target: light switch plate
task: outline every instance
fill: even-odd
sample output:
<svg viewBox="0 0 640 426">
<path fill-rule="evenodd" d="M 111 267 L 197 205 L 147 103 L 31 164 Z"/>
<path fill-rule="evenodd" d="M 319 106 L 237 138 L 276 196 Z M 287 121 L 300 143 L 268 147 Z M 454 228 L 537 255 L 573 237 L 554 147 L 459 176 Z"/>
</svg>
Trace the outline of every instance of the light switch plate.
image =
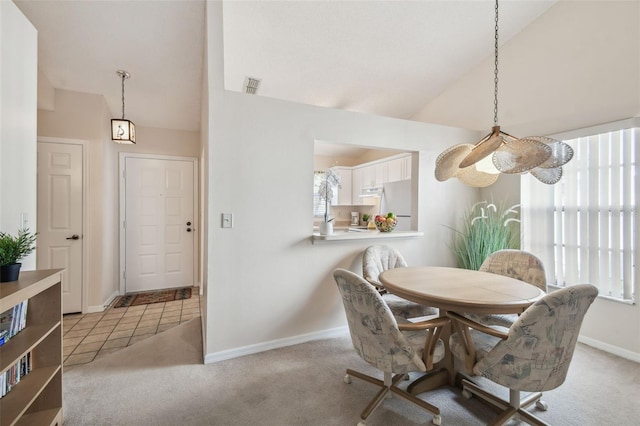
<svg viewBox="0 0 640 426">
<path fill-rule="evenodd" d="M 222 217 L 221 226 L 223 228 L 232 228 L 233 226 L 233 215 L 230 213 L 222 213 Z"/>
</svg>

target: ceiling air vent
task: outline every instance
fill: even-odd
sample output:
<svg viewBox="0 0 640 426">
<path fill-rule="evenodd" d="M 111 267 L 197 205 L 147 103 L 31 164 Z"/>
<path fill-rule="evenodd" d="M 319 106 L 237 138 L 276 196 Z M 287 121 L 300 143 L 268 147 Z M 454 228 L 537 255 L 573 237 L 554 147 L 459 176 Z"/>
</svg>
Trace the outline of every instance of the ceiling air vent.
<svg viewBox="0 0 640 426">
<path fill-rule="evenodd" d="M 249 77 L 246 77 L 244 83 L 243 88 L 243 92 L 249 94 L 256 94 L 257 91 L 259 87 L 261 80 Z"/>
</svg>

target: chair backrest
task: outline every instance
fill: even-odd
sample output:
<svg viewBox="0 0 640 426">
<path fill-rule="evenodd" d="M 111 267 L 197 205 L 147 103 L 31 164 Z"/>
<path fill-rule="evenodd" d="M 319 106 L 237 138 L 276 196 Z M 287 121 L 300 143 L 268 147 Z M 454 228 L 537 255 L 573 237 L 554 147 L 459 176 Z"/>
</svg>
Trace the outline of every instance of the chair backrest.
<svg viewBox="0 0 640 426">
<path fill-rule="evenodd" d="M 480 267 L 479 270 L 513 278 L 535 285 L 546 292 L 547 286 L 544 266 L 541 260 L 533 254 L 526 251 L 510 249 L 505 249 L 494 252 L 487 257 Z"/>
<path fill-rule="evenodd" d="M 332 273 L 341 294 L 347 319 L 353 346 L 362 359 L 380 370 L 399 374 L 414 371 L 427 371 L 420 354 L 414 348 L 399 329 L 396 321 L 387 305 L 374 287 L 358 275 L 344 269 L 337 269 Z"/>
<path fill-rule="evenodd" d="M 363 254 L 363 277 L 370 283 L 379 288 L 384 288 L 384 286 L 379 280 L 379 275 L 386 270 L 401 267 L 406 267 L 407 263 L 398 250 L 387 245 L 373 245 L 366 248 Z"/>
<path fill-rule="evenodd" d="M 507 339 L 501 341 L 482 358 L 473 368 L 474 372 L 511 389 L 534 392 L 554 389 L 564 382 L 575 347 L 582 321 L 589 307 L 598 294 L 597 288 L 589 284 L 580 284 L 555 291 L 546 295 L 527 309 L 514 323 L 509 330 Z"/>
</svg>

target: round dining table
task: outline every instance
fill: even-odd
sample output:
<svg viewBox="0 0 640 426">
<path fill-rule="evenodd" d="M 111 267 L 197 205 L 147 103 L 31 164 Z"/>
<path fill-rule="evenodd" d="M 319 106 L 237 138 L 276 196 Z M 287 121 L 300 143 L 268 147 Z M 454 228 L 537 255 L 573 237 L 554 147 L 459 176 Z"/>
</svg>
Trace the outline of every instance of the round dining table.
<svg viewBox="0 0 640 426">
<path fill-rule="evenodd" d="M 522 313 L 526 308 L 539 299 L 545 294 L 541 289 L 533 285 L 513 278 L 486 272 L 448 267 L 424 266 L 388 269 L 378 277 L 388 291 L 401 297 L 418 303 L 439 308 L 445 311 L 453 311 L 461 314 L 466 313 L 475 313 L 479 314 L 496 313 L 504 314 L 513 313 Z"/>
<path fill-rule="evenodd" d="M 424 266 L 403 267 L 386 270 L 379 277 L 387 291 L 408 300 L 425 305 L 439 308 L 441 316 L 446 316 L 448 310 L 460 314 L 470 313 L 481 314 L 521 314 L 532 304 L 545 295 L 544 291 L 534 285 L 512 278 L 492 273 L 449 267 Z M 446 384 L 454 387 L 456 374 L 453 359 L 448 343 L 452 327 L 446 326 L 440 338 L 445 342 L 445 358 L 429 373 L 421 377 L 408 386 L 408 390 L 415 394 L 427 391 Z"/>
</svg>

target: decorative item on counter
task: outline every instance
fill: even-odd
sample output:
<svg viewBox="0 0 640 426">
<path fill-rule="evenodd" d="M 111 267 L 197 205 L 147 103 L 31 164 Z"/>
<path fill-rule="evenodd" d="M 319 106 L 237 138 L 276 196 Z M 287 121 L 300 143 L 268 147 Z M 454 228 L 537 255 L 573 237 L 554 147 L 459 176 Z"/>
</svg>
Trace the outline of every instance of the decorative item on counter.
<svg viewBox="0 0 640 426">
<path fill-rule="evenodd" d="M 319 230 L 321 235 L 331 235 L 333 232 L 333 222 L 334 218 L 329 219 L 329 200 L 333 198 L 334 194 L 334 187 L 338 186 L 341 182 L 341 178 L 334 168 L 329 168 L 325 173 L 325 180 L 319 184 L 318 193 L 321 199 L 324 199 L 325 203 L 324 221 L 320 223 Z"/>
<path fill-rule="evenodd" d="M 354 226 L 358 226 L 359 224 L 359 212 L 351 212 L 351 225 Z"/>
<path fill-rule="evenodd" d="M 395 217 L 394 213 L 390 212 L 386 215 L 376 215 L 375 220 L 375 225 L 377 229 L 381 232 L 389 232 L 393 231 L 396 226 L 397 222 L 397 218 Z"/>
<path fill-rule="evenodd" d="M 4 232 L 0 232 L 0 282 L 9 282 L 18 280 L 21 265 L 18 261 L 29 255 L 35 249 L 36 233 L 31 233 L 27 227 L 19 230 L 16 237 Z"/>
<path fill-rule="evenodd" d="M 365 214 L 362 215 L 362 221 L 363 225 L 368 225 L 370 222 L 371 217 L 370 215 L 365 213 Z"/>
</svg>

